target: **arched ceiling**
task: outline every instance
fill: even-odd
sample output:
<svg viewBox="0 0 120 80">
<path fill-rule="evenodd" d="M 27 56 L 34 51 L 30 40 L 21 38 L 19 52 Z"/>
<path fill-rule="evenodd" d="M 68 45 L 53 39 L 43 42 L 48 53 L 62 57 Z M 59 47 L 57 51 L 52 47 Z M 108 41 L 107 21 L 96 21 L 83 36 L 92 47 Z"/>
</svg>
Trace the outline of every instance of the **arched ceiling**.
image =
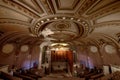
<svg viewBox="0 0 120 80">
<path fill-rule="evenodd" d="M 47 36 L 47 37 L 52 38 L 54 38 L 53 42 L 66 42 L 72 44 L 80 45 L 89 44 L 94 44 L 99 45 L 100 42 L 101 44 L 101 40 L 107 42 L 115 42 L 119 47 L 119 38 L 117 34 L 120 34 L 120 1 L 118 0 L 0 0 L 0 44 L 1 44 L 9 42 L 14 42 L 12 41 L 23 43 L 30 43 L 30 44 L 34 43 L 39 44 L 45 40 L 43 36 L 40 35 L 40 32 L 44 31 L 45 29 L 49 29 L 54 33 Z"/>
</svg>

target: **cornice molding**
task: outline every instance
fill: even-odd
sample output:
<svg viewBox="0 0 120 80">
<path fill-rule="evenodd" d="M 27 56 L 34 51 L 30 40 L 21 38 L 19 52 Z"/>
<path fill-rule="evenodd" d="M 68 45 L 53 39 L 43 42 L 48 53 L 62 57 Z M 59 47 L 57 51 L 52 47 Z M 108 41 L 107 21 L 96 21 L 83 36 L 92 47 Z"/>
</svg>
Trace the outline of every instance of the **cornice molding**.
<svg viewBox="0 0 120 80">
<path fill-rule="evenodd" d="M 97 23 L 92 26 L 96 28 L 108 26 L 108 27 L 111 26 L 109 27 L 114 26 L 118 26 L 119 28 L 120 24 L 120 20 L 115 20 L 117 21 L 109 21 L 98 23 Z"/>
<path fill-rule="evenodd" d="M 24 4 L 19 2 L 20 1 L 14 0 L 15 1 L 11 0 L 3 0 L 7 5 L 12 7 L 16 10 L 22 11 L 22 13 L 24 13 L 34 18 L 39 18 L 41 16 L 39 14 L 28 6 Z"/>
<path fill-rule="evenodd" d="M 94 19 L 92 20 L 98 19 L 105 16 L 116 12 L 120 12 L 120 2 L 119 1 L 115 3 L 110 5 L 111 6 L 109 6 L 102 8 L 99 10 L 90 15 L 89 14 L 89 19 Z"/>
<path fill-rule="evenodd" d="M 8 18 L 0 18 L 0 24 L 16 24 L 20 25 L 31 26 L 30 22 L 32 21 L 27 22 L 19 20 Z"/>
</svg>

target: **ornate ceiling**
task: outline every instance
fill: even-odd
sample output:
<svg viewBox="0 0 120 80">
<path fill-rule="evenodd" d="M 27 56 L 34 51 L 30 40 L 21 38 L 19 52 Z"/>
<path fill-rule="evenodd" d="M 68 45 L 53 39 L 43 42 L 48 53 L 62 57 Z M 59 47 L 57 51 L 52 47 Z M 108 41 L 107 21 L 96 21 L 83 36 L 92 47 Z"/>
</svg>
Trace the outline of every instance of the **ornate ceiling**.
<svg viewBox="0 0 120 80">
<path fill-rule="evenodd" d="M 4 44 L 10 42 L 14 42 L 24 44 L 39 44 L 43 42 L 45 40 L 43 36 L 39 35 L 39 34 L 47 28 L 51 30 L 54 33 L 49 35 L 46 37 L 53 38 L 52 42 L 66 42 L 72 44 L 78 45 L 93 44 L 97 46 L 102 43 L 107 42 L 113 42 L 117 45 L 120 46 L 118 42 L 119 40 L 117 34 L 120 33 L 120 1 L 118 0 L 0 0 L 0 44 Z"/>
</svg>

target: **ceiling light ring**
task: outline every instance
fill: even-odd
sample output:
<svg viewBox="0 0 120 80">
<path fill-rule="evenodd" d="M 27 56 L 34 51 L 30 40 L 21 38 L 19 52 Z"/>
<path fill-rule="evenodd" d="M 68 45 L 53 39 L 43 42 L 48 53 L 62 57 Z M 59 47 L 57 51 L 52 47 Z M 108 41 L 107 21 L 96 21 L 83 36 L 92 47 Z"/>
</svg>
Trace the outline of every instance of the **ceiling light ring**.
<svg viewBox="0 0 120 80">
<path fill-rule="evenodd" d="M 40 23 L 40 21 L 36 23 L 34 28 L 31 28 L 31 32 L 36 35 L 39 34 L 40 31 L 42 31 L 41 25 L 42 26 L 46 24 L 48 24 L 52 22 L 63 21 L 70 21 L 72 20 L 61 20 L 57 19 L 59 20 L 52 20 L 43 22 L 45 23 Z M 84 32 L 86 35 L 89 31 L 89 26 L 85 26 L 81 23 L 76 21 L 72 21 L 73 22 L 77 24 L 82 26 L 84 28 Z"/>
<path fill-rule="evenodd" d="M 77 27 L 79 31 L 80 32 L 76 35 L 78 36 L 76 36 L 70 40 L 65 40 L 68 41 L 69 41 L 77 39 L 81 37 L 86 37 L 88 33 L 89 33 L 91 29 L 90 30 L 91 27 L 89 25 L 88 21 L 87 21 L 83 18 L 78 18 L 69 16 L 65 16 L 64 14 L 64 16 L 60 15 L 55 15 L 57 16 L 49 16 L 42 18 L 39 19 L 35 21 L 32 27 L 30 27 L 30 32 L 35 35 L 37 35 L 33 37 L 39 37 L 41 32 L 46 28 L 48 28 L 46 26 L 48 25 L 56 22 L 56 23 L 61 21 L 64 22 L 71 22 L 77 25 Z M 60 41 L 66 41 L 62 39 L 61 39 Z M 59 31 L 61 31 L 60 29 Z M 65 27 L 66 29 L 66 26 Z"/>
<path fill-rule="evenodd" d="M 50 22 L 62 20 L 66 20 L 74 22 L 82 25 L 83 26 L 85 26 L 86 30 L 89 28 L 89 24 L 88 23 L 85 19 L 81 18 L 71 17 L 72 16 L 65 15 L 67 16 L 63 15 L 65 16 L 59 15 L 52 15 L 42 18 L 39 19 L 35 21 L 32 27 L 30 27 L 32 33 L 34 34 L 38 34 L 37 31 L 38 33 L 38 28 L 43 25 Z M 72 18 L 72 21 L 71 19 Z"/>
</svg>

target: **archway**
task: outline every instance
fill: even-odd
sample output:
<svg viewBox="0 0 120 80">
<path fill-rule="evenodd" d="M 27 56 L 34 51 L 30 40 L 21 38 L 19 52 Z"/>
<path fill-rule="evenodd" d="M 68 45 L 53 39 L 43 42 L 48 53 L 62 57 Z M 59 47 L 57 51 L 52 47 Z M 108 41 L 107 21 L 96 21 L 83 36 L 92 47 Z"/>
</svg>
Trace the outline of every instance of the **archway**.
<svg viewBox="0 0 120 80">
<path fill-rule="evenodd" d="M 53 51 L 52 49 L 51 54 L 51 71 L 54 72 L 67 72 L 67 73 L 71 72 L 72 74 L 73 70 L 73 55 L 71 50 L 60 50 L 54 51 L 56 50 Z"/>
</svg>

